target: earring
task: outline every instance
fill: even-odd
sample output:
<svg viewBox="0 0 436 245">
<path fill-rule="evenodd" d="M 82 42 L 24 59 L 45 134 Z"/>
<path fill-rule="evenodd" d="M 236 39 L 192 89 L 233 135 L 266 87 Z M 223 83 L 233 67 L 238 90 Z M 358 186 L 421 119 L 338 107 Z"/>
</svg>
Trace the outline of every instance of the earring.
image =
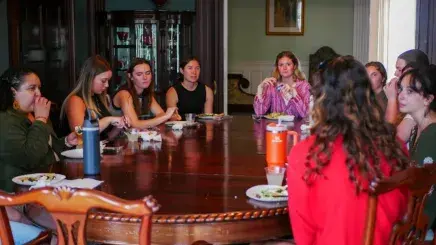
<svg viewBox="0 0 436 245">
<path fill-rule="evenodd" d="M 12 107 L 13 105 L 13 109 L 18 110 L 20 109 L 20 105 L 19 105 L 18 101 L 14 100 Z"/>
</svg>

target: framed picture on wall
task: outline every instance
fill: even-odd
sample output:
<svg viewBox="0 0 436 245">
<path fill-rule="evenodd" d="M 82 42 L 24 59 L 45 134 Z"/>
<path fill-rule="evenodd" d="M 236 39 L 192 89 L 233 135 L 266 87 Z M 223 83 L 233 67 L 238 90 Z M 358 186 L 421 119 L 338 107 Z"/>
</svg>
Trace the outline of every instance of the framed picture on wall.
<svg viewBox="0 0 436 245">
<path fill-rule="evenodd" d="M 305 7 L 304 0 L 266 0 L 266 35 L 304 35 L 304 17 Z"/>
</svg>

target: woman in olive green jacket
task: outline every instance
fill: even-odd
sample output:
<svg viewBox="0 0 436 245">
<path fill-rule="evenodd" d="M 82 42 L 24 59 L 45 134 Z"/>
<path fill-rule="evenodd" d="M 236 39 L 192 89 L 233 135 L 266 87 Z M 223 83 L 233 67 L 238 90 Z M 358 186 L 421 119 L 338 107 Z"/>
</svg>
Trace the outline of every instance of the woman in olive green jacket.
<svg viewBox="0 0 436 245">
<path fill-rule="evenodd" d="M 413 128 L 409 143 L 411 159 L 418 165 L 430 164 L 434 164 L 436 159 L 436 149 L 435 151 L 436 140 L 436 65 L 430 65 L 429 67 L 420 69 L 413 69 L 406 72 L 401 76 L 398 83 L 399 93 L 398 97 L 399 105 L 399 110 L 403 113 L 410 114 L 416 123 L 416 126 Z M 425 208 L 425 212 L 429 217 L 429 226 L 435 225 L 436 213 L 436 191 L 433 191 L 427 200 Z"/>
<path fill-rule="evenodd" d="M 37 75 L 30 70 L 22 68 L 16 69 L 11 68 L 4 72 L 0 79 L 0 177 L 0 189 L 10 192 L 13 191 L 13 185 L 12 178 L 18 175 L 31 173 L 56 162 L 59 160 L 60 152 L 67 148 L 77 144 L 77 138 L 75 133 L 71 133 L 66 137 L 61 139 L 57 138 L 52 128 L 47 122 L 49 115 L 51 102 L 42 96 L 40 91 L 41 83 Z"/>
</svg>

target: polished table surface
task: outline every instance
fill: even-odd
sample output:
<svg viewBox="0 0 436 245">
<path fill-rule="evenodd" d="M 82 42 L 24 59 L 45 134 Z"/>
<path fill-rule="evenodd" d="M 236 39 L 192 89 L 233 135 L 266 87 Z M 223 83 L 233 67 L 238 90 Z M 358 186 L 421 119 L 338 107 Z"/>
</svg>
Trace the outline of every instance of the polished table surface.
<svg viewBox="0 0 436 245">
<path fill-rule="evenodd" d="M 212 243 L 237 243 L 268 239 L 290 234 L 290 229 L 286 202 L 259 202 L 248 198 L 245 194 L 246 190 L 254 185 L 266 184 L 265 169 L 265 125 L 271 121 L 264 120 L 254 120 L 248 115 L 242 115 L 219 121 L 200 121 L 197 127 L 184 129 L 179 132 L 172 131 L 170 127 L 163 125 L 156 128 L 162 135 L 162 142 L 128 142 L 126 138 L 118 139 L 112 144 L 123 147 L 123 151 L 112 155 L 104 154 L 101 166 L 101 175 L 96 178 L 103 180 L 100 190 L 125 199 L 139 199 L 152 194 L 163 207 L 153 216 L 152 235 L 152 242 L 158 244 L 189 244 L 200 239 Z M 138 222 L 121 221 L 118 214 L 97 212 L 91 214 L 87 232 L 88 239 L 96 241 L 112 243 L 135 243 L 135 234 L 127 236 L 125 232 L 138 229 Z M 82 161 L 75 159 L 65 159 L 62 164 L 60 172 L 66 175 L 68 179 L 83 178 Z M 299 132 L 301 122 L 287 123 L 289 129 Z M 288 148 L 292 147 L 291 141 Z"/>
</svg>

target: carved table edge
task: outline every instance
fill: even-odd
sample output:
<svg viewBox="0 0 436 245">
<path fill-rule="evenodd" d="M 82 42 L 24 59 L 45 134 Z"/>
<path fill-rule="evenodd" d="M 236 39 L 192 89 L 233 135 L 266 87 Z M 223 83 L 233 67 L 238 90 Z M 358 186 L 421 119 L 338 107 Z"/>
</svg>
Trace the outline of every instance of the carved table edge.
<svg viewBox="0 0 436 245">
<path fill-rule="evenodd" d="M 265 218 L 285 215 L 288 214 L 288 207 L 283 207 L 279 208 L 258 210 L 242 211 L 219 213 L 194 214 L 184 215 L 179 215 L 175 214 L 173 215 L 157 214 L 152 216 L 152 223 L 157 224 L 181 224 L 204 223 L 227 222 L 233 221 L 252 220 Z M 141 217 L 125 215 L 116 213 L 102 212 L 93 212 L 88 215 L 88 219 L 94 220 L 109 221 L 121 222 L 126 223 L 141 223 Z"/>
</svg>

